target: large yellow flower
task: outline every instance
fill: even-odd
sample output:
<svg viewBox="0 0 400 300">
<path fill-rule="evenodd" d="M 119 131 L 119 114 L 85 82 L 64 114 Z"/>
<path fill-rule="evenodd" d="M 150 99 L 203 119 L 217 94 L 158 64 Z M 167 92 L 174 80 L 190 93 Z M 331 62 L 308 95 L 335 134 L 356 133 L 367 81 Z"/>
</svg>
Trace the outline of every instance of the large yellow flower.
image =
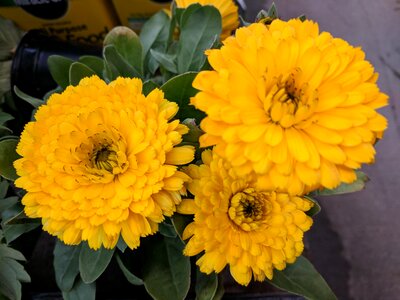
<svg viewBox="0 0 400 300">
<path fill-rule="evenodd" d="M 191 4 L 198 3 L 203 6 L 207 5 L 211 5 L 217 8 L 221 15 L 222 19 L 222 28 L 221 39 L 223 39 L 231 35 L 231 34 L 239 25 L 239 19 L 238 8 L 234 1 L 235 0 L 174 0 L 178 8 L 185 8 L 191 5 Z"/>
<path fill-rule="evenodd" d="M 14 163 L 20 178 L 14 183 L 28 192 L 22 199 L 26 215 L 33 218 L 42 218 L 43 229 L 59 238 L 66 244 L 77 244 L 86 239 L 92 249 L 97 249 L 102 245 L 106 248 L 114 248 L 120 235 L 131 249 L 138 247 L 140 238 L 157 231 L 158 225 L 166 216 L 172 215 L 181 199 L 180 192 L 188 176 L 177 170 L 177 165 L 189 163 L 194 158 L 194 148 L 186 146 L 173 147 L 181 142 L 181 135 L 187 132 L 187 127 L 177 121 L 167 122 L 176 114 L 178 107 L 176 103 L 165 100 L 162 91 L 155 89 L 146 98 L 142 93 L 142 82 L 138 79 L 129 79 L 119 78 L 108 85 L 97 76 L 82 79 L 77 87 L 70 86 L 61 94 L 53 94 L 47 104 L 40 107 L 35 115 L 36 121 L 26 124 L 16 151 L 23 157 Z"/>
<path fill-rule="evenodd" d="M 228 263 L 232 275 L 236 281 L 243 285 L 247 285 L 253 276 L 255 280 L 262 281 L 267 277 L 271 279 L 273 275 L 273 268 L 280 270 L 284 269 L 287 263 L 293 263 L 303 250 L 303 232 L 308 230 L 312 224 L 312 219 L 304 213 L 312 207 L 311 201 L 295 196 L 260 189 L 257 185 L 256 175 L 252 173 L 247 176 L 238 176 L 231 165 L 209 150 L 202 153 L 203 165 L 191 165 L 185 170 L 192 180 L 188 185 L 188 190 L 195 196 L 194 200 L 183 200 L 177 211 L 184 213 L 195 213 L 194 221 L 187 226 L 183 234 L 184 239 L 190 238 L 184 250 L 185 255 L 192 256 L 204 252 L 197 262 L 202 272 L 209 274 L 214 271 L 220 273 Z"/>
<path fill-rule="evenodd" d="M 228 38 L 221 49 L 208 51 L 208 60 L 215 71 L 203 71 L 196 77 L 193 86 L 201 91 L 190 101 L 199 109 L 207 113 L 207 117 L 202 121 L 201 126 L 205 133 L 200 140 L 202 148 L 216 144 L 215 151 L 236 166 L 243 175 L 255 170 L 265 188 L 287 189 L 291 194 L 301 194 L 320 187 L 334 188 L 341 182 L 351 183 L 356 177 L 354 170 L 360 168 L 361 164 L 373 162 L 375 153 L 373 145 L 387 127 L 387 120 L 375 110 L 387 104 L 387 96 L 380 92 L 376 84 L 378 76 L 360 48 L 354 48 L 342 39 L 334 38 L 327 32 L 319 33 L 318 25 L 311 21 L 294 19 L 287 22 L 276 20 L 269 26 L 254 24 L 236 31 L 236 36 Z"/>
</svg>

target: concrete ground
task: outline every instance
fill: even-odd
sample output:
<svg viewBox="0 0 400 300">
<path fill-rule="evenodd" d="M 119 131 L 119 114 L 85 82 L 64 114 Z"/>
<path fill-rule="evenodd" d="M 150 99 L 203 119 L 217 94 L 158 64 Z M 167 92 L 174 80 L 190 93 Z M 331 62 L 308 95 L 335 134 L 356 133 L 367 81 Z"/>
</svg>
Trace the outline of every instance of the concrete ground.
<svg viewBox="0 0 400 300">
<path fill-rule="evenodd" d="M 312 259 L 315 259 L 317 268 L 325 275 L 340 299 L 372 300 L 389 299 L 400 299 L 400 179 L 400 138 L 400 102 L 400 0 L 326 0 L 322 1 L 302 0 L 277 0 L 276 2 L 281 18 L 286 19 L 305 14 L 308 18 L 319 22 L 321 30 L 328 31 L 335 36 L 343 38 L 353 45 L 361 46 L 379 74 L 379 87 L 390 96 L 390 105 L 380 111 L 388 118 L 389 127 L 383 140 L 378 143 L 376 161 L 374 165 L 365 167 L 364 170 L 371 179 L 364 191 L 349 195 L 320 198 L 325 213 L 318 217 L 310 236 Z M 259 8 L 269 6 L 272 1 L 266 0 L 247 0 L 249 16 L 254 16 Z"/>
</svg>

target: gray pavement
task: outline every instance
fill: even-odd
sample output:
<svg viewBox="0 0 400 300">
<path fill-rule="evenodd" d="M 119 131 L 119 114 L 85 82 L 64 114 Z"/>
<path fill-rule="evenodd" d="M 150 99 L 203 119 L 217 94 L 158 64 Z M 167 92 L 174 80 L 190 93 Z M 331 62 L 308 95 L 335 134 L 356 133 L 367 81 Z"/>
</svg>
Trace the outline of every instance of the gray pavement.
<svg viewBox="0 0 400 300">
<path fill-rule="evenodd" d="M 390 105 L 380 111 L 389 119 L 389 127 L 383 140 L 378 143 L 377 150 L 376 163 L 363 169 L 371 179 L 364 191 L 355 194 L 322 198 L 321 202 L 327 218 L 321 226 L 330 224 L 331 230 L 337 233 L 338 243 L 330 246 L 332 235 L 327 233 L 325 240 L 319 229 L 313 229 L 320 234 L 312 234 L 311 238 L 318 237 L 321 251 L 313 249 L 312 255 L 319 263 L 322 268 L 321 272 L 336 276 L 339 281 L 348 281 L 344 283 L 334 283 L 336 289 L 348 289 L 348 291 L 339 291 L 340 299 L 372 300 L 389 299 L 400 299 L 400 159 L 400 118 L 400 0 L 394 0 L 325 0 L 321 1 L 305 0 L 276 0 L 280 16 L 284 19 L 295 17 L 303 13 L 320 24 L 320 29 L 331 32 L 335 36 L 344 38 L 353 45 L 361 46 L 367 54 L 367 59 L 372 62 L 380 76 L 379 83 L 380 89 L 390 96 Z M 250 15 L 254 15 L 259 8 L 268 6 L 272 1 L 247 0 Z M 349 270 L 343 273 L 328 272 L 330 268 L 335 269 L 337 259 Z M 326 249 L 337 249 L 338 253 L 327 253 Z M 339 259 L 342 254 L 346 260 Z"/>
</svg>

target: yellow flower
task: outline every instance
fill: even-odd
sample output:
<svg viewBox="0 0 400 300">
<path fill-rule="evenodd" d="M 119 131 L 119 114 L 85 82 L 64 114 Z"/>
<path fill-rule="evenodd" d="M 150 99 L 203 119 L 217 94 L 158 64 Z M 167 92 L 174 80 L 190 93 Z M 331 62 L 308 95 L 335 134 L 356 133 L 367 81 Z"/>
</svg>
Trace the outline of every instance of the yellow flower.
<svg viewBox="0 0 400 300">
<path fill-rule="evenodd" d="M 207 5 L 211 5 L 218 9 L 221 15 L 222 19 L 222 28 L 221 39 L 223 39 L 231 35 L 231 34 L 239 25 L 239 19 L 238 8 L 233 0 L 174 0 L 178 8 L 186 8 L 192 4 L 197 3 L 203 6 Z"/>
<path fill-rule="evenodd" d="M 360 168 L 362 163 L 373 163 L 375 154 L 374 143 L 381 137 L 387 125 L 387 120 L 375 110 L 387 104 L 387 96 L 380 91 L 376 84 L 378 76 L 360 48 L 354 48 L 342 39 L 334 38 L 327 32 L 319 33 L 318 25 L 311 21 L 294 19 L 287 22 L 276 20 L 269 26 L 256 24 L 236 30 L 236 36 L 226 39 L 221 49 L 208 51 L 208 60 L 215 71 L 201 71 L 192 85 L 201 91 L 190 101 L 199 109 L 207 113 L 207 117 L 202 121 L 201 126 L 205 133 L 200 139 L 201 147 L 216 145 L 215 151 L 234 165 L 243 176 L 254 170 L 259 174 L 259 180 L 265 189 L 277 188 L 283 191 L 288 190 L 290 194 L 301 194 L 317 188 L 333 188 L 342 182 L 351 183 L 356 177 L 354 170 Z"/>
<path fill-rule="evenodd" d="M 195 213 L 194 221 L 187 226 L 183 234 L 184 239 L 190 238 L 184 250 L 184 255 L 193 256 L 205 251 L 197 262 L 202 272 L 209 274 L 214 271 L 219 274 L 228 263 L 232 275 L 237 282 L 243 285 L 247 285 L 253 276 L 255 280 L 262 281 L 266 278 L 272 279 L 274 267 L 279 270 L 285 269 L 287 263 L 293 263 L 303 250 L 303 232 L 307 231 L 312 225 L 312 219 L 304 213 L 312 207 L 311 201 L 296 196 L 259 189 L 257 185 L 256 175 L 252 173 L 245 177 L 237 175 L 231 165 L 209 150 L 202 153 L 203 165 L 191 165 L 185 170 L 192 180 L 188 185 L 188 190 L 195 196 L 194 201 L 189 199 L 183 200 L 177 211 L 181 213 Z"/>
<path fill-rule="evenodd" d="M 194 158 L 194 148 L 185 146 L 173 147 L 181 142 L 181 135 L 189 130 L 177 120 L 168 122 L 176 113 L 179 108 L 176 103 L 165 100 L 162 91 L 155 89 L 147 96 L 142 95 L 142 82 L 138 79 L 119 78 L 108 85 L 97 76 L 82 79 L 77 87 L 70 86 L 61 94 L 53 94 L 47 104 L 40 107 L 35 115 L 36 121 L 26 124 L 16 151 L 23 157 L 14 163 L 20 178 L 14 183 L 28 192 L 22 199 L 26 215 L 33 218 L 42 218 L 43 229 L 68 244 L 78 244 L 82 241 L 88 241 L 90 248 L 97 249 L 101 246 L 113 248 L 121 235 L 129 248 L 139 247 L 140 237 L 155 233 L 164 217 L 172 215 L 181 199 L 180 192 L 188 176 L 177 170 L 177 165 L 189 163 Z"/>
</svg>

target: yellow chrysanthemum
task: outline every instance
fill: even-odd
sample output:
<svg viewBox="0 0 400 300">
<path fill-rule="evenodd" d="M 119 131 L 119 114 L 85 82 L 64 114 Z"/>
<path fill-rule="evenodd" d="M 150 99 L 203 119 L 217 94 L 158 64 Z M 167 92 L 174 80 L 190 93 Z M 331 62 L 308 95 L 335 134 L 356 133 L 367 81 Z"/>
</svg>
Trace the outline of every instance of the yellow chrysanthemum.
<svg viewBox="0 0 400 300">
<path fill-rule="evenodd" d="M 312 224 L 312 219 L 304 213 L 312 207 L 312 202 L 300 197 L 260 189 L 257 185 L 256 175 L 252 173 L 247 176 L 238 176 L 231 165 L 209 150 L 202 153 L 203 165 L 191 165 L 185 170 L 192 180 L 188 185 L 188 190 L 195 196 L 194 200 L 183 200 L 177 212 L 186 213 L 195 213 L 194 221 L 187 226 L 183 234 L 184 239 L 190 238 L 184 250 L 184 255 L 193 256 L 205 251 L 197 262 L 202 272 L 209 274 L 214 271 L 220 273 L 228 263 L 232 275 L 237 282 L 243 285 L 247 285 L 253 276 L 255 280 L 262 281 L 266 278 L 272 279 L 274 267 L 279 270 L 285 269 L 287 263 L 293 263 L 303 250 L 303 232 L 308 230 Z"/>
<path fill-rule="evenodd" d="M 108 85 L 97 76 L 82 79 L 77 87 L 70 86 L 61 94 L 53 94 L 47 104 L 40 107 L 35 115 L 36 121 L 26 124 L 16 151 L 23 157 L 15 162 L 15 167 L 20 178 L 15 181 L 16 186 L 26 189 L 27 193 L 22 199 L 26 215 L 33 218 L 42 218 L 43 229 L 68 244 L 77 244 L 84 240 L 88 241 L 90 248 L 97 249 L 101 246 L 113 249 L 120 235 L 131 249 L 138 247 L 140 237 L 155 233 L 164 216 L 172 215 L 181 199 L 180 192 L 188 176 L 177 170 L 177 165 L 189 163 L 194 158 L 194 148 L 186 146 L 173 147 L 181 142 L 181 135 L 189 130 L 177 120 L 168 122 L 177 112 L 178 105 L 165 99 L 162 91 L 155 89 L 147 96 L 142 95 L 142 82 L 138 79 L 119 78 Z"/>
<path fill-rule="evenodd" d="M 259 174 L 260 182 L 264 184 L 264 188 L 277 188 L 288 191 L 292 194 L 301 194 L 320 187 L 334 188 L 341 182 L 351 183 L 356 177 L 354 170 L 360 168 L 362 163 L 373 163 L 375 152 L 373 145 L 387 127 L 387 120 L 375 110 L 387 104 L 387 96 L 380 91 L 376 84 L 378 76 L 360 48 L 354 48 L 342 39 L 334 38 L 327 32 L 319 33 L 318 25 L 311 21 L 294 19 L 287 22 L 276 20 L 269 26 L 254 24 L 236 31 L 236 36 L 227 39 L 221 49 L 208 51 L 208 59 L 214 71 L 201 71 L 192 85 L 201 91 L 190 101 L 199 109 L 207 113 L 207 117 L 202 121 L 201 127 L 207 133 L 200 138 L 201 147 L 214 146 L 217 153 L 231 162 L 244 175 L 253 170 Z"/>
<path fill-rule="evenodd" d="M 218 9 L 221 15 L 222 19 L 222 28 L 221 39 L 223 39 L 231 35 L 231 34 L 239 25 L 239 19 L 238 8 L 234 1 L 235 0 L 174 0 L 178 8 L 185 8 L 191 5 L 191 4 L 198 3 L 203 6 L 207 5 L 211 5 Z"/>
</svg>

